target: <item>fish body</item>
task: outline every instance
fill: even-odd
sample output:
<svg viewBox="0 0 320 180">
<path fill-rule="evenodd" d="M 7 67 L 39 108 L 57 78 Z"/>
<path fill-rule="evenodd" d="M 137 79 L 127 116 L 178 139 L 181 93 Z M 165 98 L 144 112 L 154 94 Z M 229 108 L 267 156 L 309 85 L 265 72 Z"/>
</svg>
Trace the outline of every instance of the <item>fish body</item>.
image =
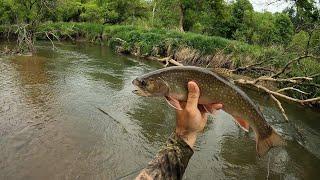
<svg viewBox="0 0 320 180">
<path fill-rule="evenodd" d="M 169 99 L 175 99 L 179 101 L 186 101 L 188 92 L 187 88 L 187 84 L 190 80 L 196 82 L 200 89 L 199 104 L 207 104 L 218 103 L 223 104 L 223 110 L 234 117 L 235 120 L 244 130 L 249 131 L 249 126 L 254 130 L 256 137 L 256 149 L 259 156 L 266 154 L 271 147 L 275 146 L 284 145 L 284 141 L 266 121 L 262 113 L 252 100 L 244 92 L 231 82 L 215 73 L 207 69 L 193 66 L 184 66 L 180 67 L 171 67 L 157 70 L 146 74 L 135 79 L 133 83 L 139 90 L 134 93 L 143 96 L 163 96 Z"/>
</svg>

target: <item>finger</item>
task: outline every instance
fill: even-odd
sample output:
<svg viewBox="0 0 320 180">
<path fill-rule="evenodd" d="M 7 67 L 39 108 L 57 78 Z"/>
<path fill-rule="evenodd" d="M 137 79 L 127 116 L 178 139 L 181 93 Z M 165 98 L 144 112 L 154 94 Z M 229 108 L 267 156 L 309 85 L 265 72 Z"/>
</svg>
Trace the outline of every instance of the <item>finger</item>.
<svg viewBox="0 0 320 180">
<path fill-rule="evenodd" d="M 186 105 L 186 102 L 182 101 L 180 102 L 179 103 L 181 108 L 184 109 Z M 183 111 L 176 109 L 175 108 L 176 112 L 176 115 L 181 116 L 182 116 L 183 112 Z"/>
<path fill-rule="evenodd" d="M 211 113 L 215 113 L 214 112 L 223 108 L 223 105 L 221 104 L 205 104 L 204 106 L 207 111 L 207 112 Z"/>
<path fill-rule="evenodd" d="M 179 101 L 169 96 L 167 96 L 165 97 L 168 104 L 175 109 L 180 110 L 182 110 L 182 108 Z"/>
<path fill-rule="evenodd" d="M 187 101 L 186 108 L 197 108 L 199 96 L 200 96 L 200 90 L 198 86 L 195 82 L 190 81 L 188 84 L 188 97 Z"/>
<path fill-rule="evenodd" d="M 179 102 L 182 109 L 184 109 L 186 107 L 186 103 L 188 102 L 182 101 L 180 102 Z"/>
</svg>

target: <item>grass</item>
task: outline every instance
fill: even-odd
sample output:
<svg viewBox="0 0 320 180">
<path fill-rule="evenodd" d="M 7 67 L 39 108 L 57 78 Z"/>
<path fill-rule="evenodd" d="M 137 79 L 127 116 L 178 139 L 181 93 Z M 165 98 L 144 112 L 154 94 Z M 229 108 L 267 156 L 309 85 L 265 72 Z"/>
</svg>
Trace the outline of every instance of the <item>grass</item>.
<svg viewBox="0 0 320 180">
<path fill-rule="evenodd" d="M 241 42 L 214 36 L 207 36 L 189 32 L 183 33 L 174 30 L 154 29 L 147 29 L 133 26 L 121 25 L 106 25 L 89 23 L 58 22 L 60 23 L 45 23 L 38 26 L 36 30 L 38 39 L 47 39 L 44 32 L 51 32 L 63 40 L 74 39 L 84 39 L 88 41 L 106 44 L 113 48 L 119 45 L 119 38 L 126 42 L 120 45 L 128 52 L 139 51 L 140 55 L 166 56 L 171 55 L 184 48 L 195 50 L 200 57 L 212 56 L 218 52 L 226 55 L 231 62 L 233 67 L 243 66 L 257 62 L 264 61 L 266 65 L 270 65 L 275 68 L 280 68 L 296 55 L 292 53 L 287 53 L 280 47 L 271 47 L 267 48 L 255 45 L 251 45 Z M 295 64 L 291 69 L 287 76 L 304 76 L 307 74 L 320 73 L 320 64 L 309 59 L 305 59 L 301 64 Z M 310 96 L 320 95 L 320 93 L 315 87 L 300 87 L 304 90 L 312 92 Z M 10 27 L 2 25 L 0 28 L 0 36 L 5 34 L 9 29 L 13 33 L 14 26 Z M 320 77 L 316 77 L 314 82 L 320 84 Z"/>
<path fill-rule="evenodd" d="M 160 52 L 165 52 L 169 45 L 175 50 L 182 47 L 190 47 L 197 50 L 202 54 L 213 54 L 219 50 L 223 49 L 226 54 L 231 53 L 242 55 L 249 56 L 255 59 L 259 58 L 263 52 L 263 48 L 236 41 L 234 41 L 219 37 L 201 35 L 193 33 L 181 33 L 176 31 L 159 29 L 145 29 L 131 26 L 113 25 L 114 26 L 88 23 L 67 23 L 62 22 L 58 23 L 49 23 L 41 24 L 38 28 L 37 32 L 54 32 L 59 37 L 64 39 L 81 37 L 93 41 L 98 39 L 108 43 L 112 48 L 115 43 L 116 38 L 120 38 L 126 41 L 129 49 L 133 49 L 139 47 L 143 53 L 142 54 L 150 55 L 153 48 L 160 48 Z M 37 37 L 45 39 L 44 35 L 40 35 Z"/>
</svg>

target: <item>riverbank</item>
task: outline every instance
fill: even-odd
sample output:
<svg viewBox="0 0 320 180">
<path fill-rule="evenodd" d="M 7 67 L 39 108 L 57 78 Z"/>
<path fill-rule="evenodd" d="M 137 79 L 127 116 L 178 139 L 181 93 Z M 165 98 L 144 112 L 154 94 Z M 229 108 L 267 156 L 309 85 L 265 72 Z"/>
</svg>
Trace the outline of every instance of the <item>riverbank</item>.
<svg viewBox="0 0 320 180">
<path fill-rule="evenodd" d="M 236 73 L 244 73 L 252 77 L 257 77 L 263 75 L 269 75 L 276 72 L 284 66 L 291 60 L 298 57 L 293 53 L 287 52 L 281 47 L 264 47 L 252 45 L 219 37 L 201 35 L 193 33 L 183 33 L 176 31 L 160 29 L 147 29 L 138 27 L 117 25 L 112 26 L 108 25 L 85 23 L 47 23 L 39 25 L 32 31 L 36 31 L 36 38 L 43 40 L 60 40 L 87 41 L 107 45 L 119 53 L 128 54 L 149 59 L 155 59 L 162 60 L 166 63 L 169 59 L 182 64 L 193 65 L 217 68 L 226 68 L 232 70 Z M 284 77 L 303 76 L 320 73 L 320 64 L 309 58 L 306 58 L 301 61 L 294 63 L 288 72 L 283 74 Z M 294 86 L 309 93 L 303 94 L 294 91 L 289 93 L 294 96 L 304 99 L 320 96 L 319 87 L 311 85 L 306 86 L 296 85 Z M 14 36 L 14 26 L 9 27 L 2 26 L 0 30 L 2 37 L 6 37 Z M 320 80 L 319 76 L 315 76 L 311 84 L 319 84 Z M 285 82 L 280 84 L 280 86 L 286 86 Z M 258 69 L 253 65 L 259 65 Z"/>
<path fill-rule="evenodd" d="M 1 106 L 0 115 L 1 130 L 0 167 L 0 179 L 62 179 L 66 177 L 73 179 L 113 179 L 123 177 L 141 166 L 145 166 L 167 140 L 175 126 L 174 114 L 163 98 L 142 98 L 131 93 L 133 88 L 132 80 L 144 73 L 160 68 L 159 64 L 153 62 L 135 60 L 126 56 L 117 55 L 108 47 L 83 42 L 79 43 L 62 42 L 56 44 L 58 50 L 52 50 L 50 42 L 38 41 L 36 45 L 37 51 L 31 56 L 14 56 L 0 60 L 0 102 Z M 196 152 L 195 156 L 197 160 L 188 162 L 190 167 L 186 175 L 189 179 L 244 179 L 248 178 L 265 179 L 270 166 L 270 178 L 287 177 L 291 178 L 312 179 L 318 177 L 318 167 L 320 167 L 320 122 L 320 114 L 308 108 L 302 108 L 293 104 L 283 104 L 290 119 L 290 123 L 284 123 L 279 112 L 270 101 L 262 98 L 260 94 L 253 91 L 246 91 L 261 107 L 269 123 L 278 131 L 290 139 L 285 149 L 276 149 L 263 159 L 257 159 L 254 139 L 243 134 L 230 115 L 220 111 L 214 118 L 210 117 L 208 125 L 199 141 L 202 150 Z M 109 113 L 108 117 L 97 108 Z M 133 179 L 135 174 L 127 178 Z"/>
</svg>

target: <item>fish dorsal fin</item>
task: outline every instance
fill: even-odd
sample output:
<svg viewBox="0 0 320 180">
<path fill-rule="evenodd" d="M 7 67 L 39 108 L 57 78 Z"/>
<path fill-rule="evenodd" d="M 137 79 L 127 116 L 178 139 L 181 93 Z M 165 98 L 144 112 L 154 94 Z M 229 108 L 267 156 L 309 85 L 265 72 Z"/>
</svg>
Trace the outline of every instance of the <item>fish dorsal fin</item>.
<svg viewBox="0 0 320 180">
<path fill-rule="evenodd" d="M 238 117 L 234 117 L 235 122 L 241 127 L 244 131 L 249 132 L 249 131 L 250 123 L 249 125 L 248 121 Z"/>
<path fill-rule="evenodd" d="M 227 81 L 233 82 L 232 81 L 234 80 L 230 77 L 232 76 L 230 71 L 226 69 L 222 68 L 213 68 L 209 70 L 216 74 L 223 79 Z"/>
<path fill-rule="evenodd" d="M 180 105 L 179 101 L 169 96 L 165 96 L 165 98 L 168 104 L 172 107 L 178 110 L 182 110 L 181 106 Z"/>
</svg>

